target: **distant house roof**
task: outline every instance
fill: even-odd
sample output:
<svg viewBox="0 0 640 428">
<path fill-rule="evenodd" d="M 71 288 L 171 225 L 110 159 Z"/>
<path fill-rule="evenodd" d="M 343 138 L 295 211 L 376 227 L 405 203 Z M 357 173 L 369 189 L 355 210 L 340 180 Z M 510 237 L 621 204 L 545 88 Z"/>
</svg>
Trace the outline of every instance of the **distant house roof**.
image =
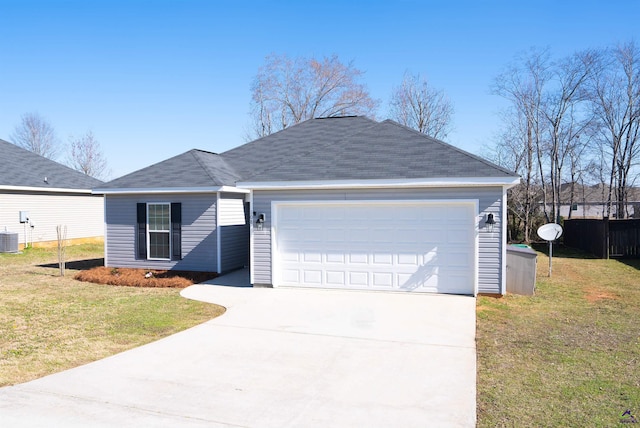
<svg viewBox="0 0 640 428">
<path fill-rule="evenodd" d="M 573 183 L 569 182 L 561 185 L 560 199 L 563 204 L 569 204 L 571 200 L 575 203 L 600 204 L 605 204 L 608 197 L 609 186 L 605 184 L 584 185 L 577 182 Z M 627 203 L 636 203 L 640 201 L 640 188 L 636 187 L 627 187 Z M 612 196 L 614 204 L 617 196 L 617 190 L 614 186 L 612 190 Z M 573 198 L 571 198 L 571 193 L 573 189 Z"/>
<path fill-rule="evenodd" d="M 239 182 L 277 182 L 341 180 L 447 179 L 480 178 L 491 178 L 504 181 L 514 181 L 518 179 L 518 175 L 490 162 L 389 120 L 378 122 L 364 117 L 351 116 L 345 117 L 311 119 L 220 154 L 193 150 L 140 170 L 105 184 L 103 189 L 201 188 L 223 186 L 234 186 Z"/>
<path fill-rule="evenodd" d="M 188 188 L 198 188 L 211 189 L 223 186 L 233 186 L 240 177 L 230 165 L 220 155 L 202 150 L 193 149 L 184 153 L 139 170 L 109 182 L 102 186 L 106 189 L 138 189 L 142 191 L 151 189 Z"/>
<path fill-rule="evenodd" d="M 80 172 L 3 140 L 0 140 L 0 158 L 2 163 L 0 167 L 0 189 L 10 189 L 19 190 L 30 189 L 40 191 L 76 191 L 80 190 L 87 191 L 102 184 L 103 182 Z"/>
</svg>

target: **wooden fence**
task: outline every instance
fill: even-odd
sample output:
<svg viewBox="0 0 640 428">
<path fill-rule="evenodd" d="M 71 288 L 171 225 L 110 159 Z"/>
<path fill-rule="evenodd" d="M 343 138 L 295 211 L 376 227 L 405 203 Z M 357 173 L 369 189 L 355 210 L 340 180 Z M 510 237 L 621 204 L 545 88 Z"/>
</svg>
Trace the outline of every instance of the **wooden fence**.
<svg viewBox="0 0 640 428">
<path fill-rule="evenodd" d="M 619 219 L 611 220 L 605 219 L 577 219 L 565 220 L 563 238 L 566 246 L 583 250 L 589 252 L 599 258 L 640 258 L 640 219 Z"/>
</svg>

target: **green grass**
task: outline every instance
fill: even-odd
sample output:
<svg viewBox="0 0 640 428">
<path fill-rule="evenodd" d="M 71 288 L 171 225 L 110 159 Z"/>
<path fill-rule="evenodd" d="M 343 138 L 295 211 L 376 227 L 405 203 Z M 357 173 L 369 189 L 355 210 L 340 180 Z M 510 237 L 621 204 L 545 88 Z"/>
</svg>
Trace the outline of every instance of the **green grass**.
<svg viewBox="0 0 640 428">
<path fill-rule="evenodd" d="M 31 248 L 20 254 L 0 254 L 0 300 L 2 308 L 0 312 L 0 386 L 15 384 L 90 362 L 158 339 L 196 325 L 223 313 L 223 307 L 188 300 L 179 296 L 180 289 L 120 287 L 92 284 L 71 279 L 77 271 L 67 268 L 65 277 L 60 277 L 58 268 L 53 266 L 57 263 L 56 249 Z M 94 260 L 102 257 L 102 245 L 80 245 L 67 248 L 67 260 Z"/>
<path fill-rule="evenodd" d="M 536 293 L 533 297 L 510 295 L 500 299 L 479 297 L 477 307 L 478 393 L 478 427 L 555 427 L 560 426 L 597 427 L 628 426 L 634 416 L 640 425 L 640 261 L 597 260 L 575 251 L 554 248 L 553 277 L 548 278 L 548 257 L 538 252 L 538 277 Z M 632 416 L 622 414 L 629 410 Z"/>
</svg>

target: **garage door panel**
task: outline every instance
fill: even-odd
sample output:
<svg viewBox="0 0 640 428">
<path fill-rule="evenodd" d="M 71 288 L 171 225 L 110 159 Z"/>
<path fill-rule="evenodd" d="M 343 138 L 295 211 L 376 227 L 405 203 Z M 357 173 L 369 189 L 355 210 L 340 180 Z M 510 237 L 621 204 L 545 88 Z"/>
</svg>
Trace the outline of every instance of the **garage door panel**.
<svg viewBox="0 0 640 428">
<path fill-rule="evenodd" d="M 404 266 L 417 267 L 419 264 L 419 258 L 421 258 L 421 256 L 417 254 L 413 253 L 401 253 L 397 255 L 397 264 L 401 266 L 404 265 Z"/>
<path fill-rule="evenodd" d="M 476 248 L 474 204 L 457 204 L 422 202 L 397 203 L 377 202 L 349 203 L 319 202 L 301 207 L 291 203 L 276 205 L 275 222 L 274 285 L 430 292 L 452 292 L 472 295 L 474 288 Z"/>
<path fill-rule="evenodd" d="M 327 270 L 325 278 L 326 278 L 326 282 L 327 286 L 335 286 L 340 287 L 345 285 L 346 275 L 344 271 Z"/>
<path fill-rule="evenodd" d="M 297 269 L 283 269 L 282 274 L 284 283 L 300 283 L 300 271 Z"/>
<path fill-rule="evenodd" d="M 332 222 L 336 222 L 341 225 L 346 215 L 346 208 L 337 206 L 323 209 L 324 219 L 330 223 Z"/>
<path fill-rule="evenodd" d="M 364 287 L 368 286 L 369 282 L 368 276 L 369 276 L 367 272 L 349 271 L 348 274 L 348 284 L 353 286 L 360 287 Z"/>
<path fill-rule="evenodd" d="M 322 271 L 320 270 L 315 270 L 305 269 L 303 272 L 303 279 L 304 283 L 311 285 L 322 285 Z"/>
<path fill-rule="evenodd" d="M 349 263 L 356 264 L 368 264 L 369 260 L 368 254 L 352 252 L 348 254 L 348 257 Z"/>
<path fill-rule="evenodd" d="M 321 220 L 325 215 L 322 209 L 320 209 L 316 206 L 306 206 L 301 208 L 300 214 L 305 221 L 310 222 Z"/>
<path fill-rule="evenodd" d="M 324 234 L 325 239 L 327 243 L 342 243 L 346 241 L 346 238 L 344 233 L 344 229 L 339 228 L 334 226 L 334 227 L 329 226 L 325 229 Z"/>
<path fill-rule="evenodd" d="M 390 253 L 374 253 L 373 256 L 373 263 L 376 265 L 393 265 L 394 257 L 393 253 L 388 252 Z"/>
<path fill-rule="evenodd" d="M 344 253 L 332 252 L 330 251 L 326 253 L 325 257 L 325 261 L 328 263 L 335 264 L 335 263 L 340 264 L 344 264 L 345 262 L 345 255 Z"/>
<path fill-rule="evenodd" d="M 454 268 L 472 268 L 473 259 L 471 253 L 468 251 L 452 251 L 446 254 L 444 258 L 446 262 L 446 266 Z"/>
<path fill-rule="evenodd" d="M 370 242 L 371 232 L 368 228 L 359 228 L 353 227 L 355 228 L 350 228 L 347 232 L 348 241 L 353 243 L 357 243 L 361 242 L 366 243 Z"/>
<path fill-rule="evenodd" d="M 380 225 L 382 226 L 373 227 L 368 230 L 368 233 L 373 243 L 378 244 L 389 243 L 390 237 L 394 237 L 394 229 L 388 225 Z"/>
<path fill-rule="evenodd" d="M 372 286 L 375 287 L 392 288 L 394 284 L 393 278 L 395 274 L 388 272 L 372 272 Z"/>
<path fill-rule="evenodd" d="M 400 280 L 398 289 L 404 291 L 413 291 L 436 292 L 438 291 L 439 277 L 437 271 L 428 274 L 420 273 L 409 275 L 405 274 L 403 275 L 399 275 Z"/>
<path fill-rule="evenodd" d="M 319 252 L 305 251 L 302 255 L 303 262 L 308 263 L 318 263 L 318 264 L 322 263 L 322 254 Z"/>
<path fill-rule="evenodd" d="M 448 222 L 456 221 L 463 222 L 468 221 L 468 217 L 471 211 L 471 206 L 464 207 L 460 206 L 447 206 L 446 209 L 446 218 Z"/>
<path fill-rule="evenodd" d="M 468 230 L 454 229 L 449 229 L 444 234 L 446 237 L 444 242 L 451 244 L 461 244 L 466 245 L 469 241 L 469 234 Z"/>
<path fill-rule="evenodd" d="M 300 254 L 297 252 L 283 252 L 282 254 L 281 252 L 281 257 L 284 262 L 295 263 L 299 262 L 300 260 Z"/>
</svg>

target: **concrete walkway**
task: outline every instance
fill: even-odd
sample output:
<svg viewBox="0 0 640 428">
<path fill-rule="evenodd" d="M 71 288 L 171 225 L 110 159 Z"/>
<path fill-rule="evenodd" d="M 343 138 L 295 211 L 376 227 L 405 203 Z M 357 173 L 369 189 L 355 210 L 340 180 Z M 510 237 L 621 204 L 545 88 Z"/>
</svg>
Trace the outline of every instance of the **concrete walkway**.
<svg viewBox="0 0 640 428">
<path fill-rule="evenodd" d="M 27 383 L 0 389 L 0 426 L 23 427 L 206 427 L 470 427 L 475 425 L 476 371 L 475 334 L 475 298 L 457 296 L 291 289 L 267 289 L 199 284 L 182 291 L 184 297 L 220 304 L 228 308 L 224 315 L 194 328 L 142 347 L 90 364 Z"/>
</svg>

